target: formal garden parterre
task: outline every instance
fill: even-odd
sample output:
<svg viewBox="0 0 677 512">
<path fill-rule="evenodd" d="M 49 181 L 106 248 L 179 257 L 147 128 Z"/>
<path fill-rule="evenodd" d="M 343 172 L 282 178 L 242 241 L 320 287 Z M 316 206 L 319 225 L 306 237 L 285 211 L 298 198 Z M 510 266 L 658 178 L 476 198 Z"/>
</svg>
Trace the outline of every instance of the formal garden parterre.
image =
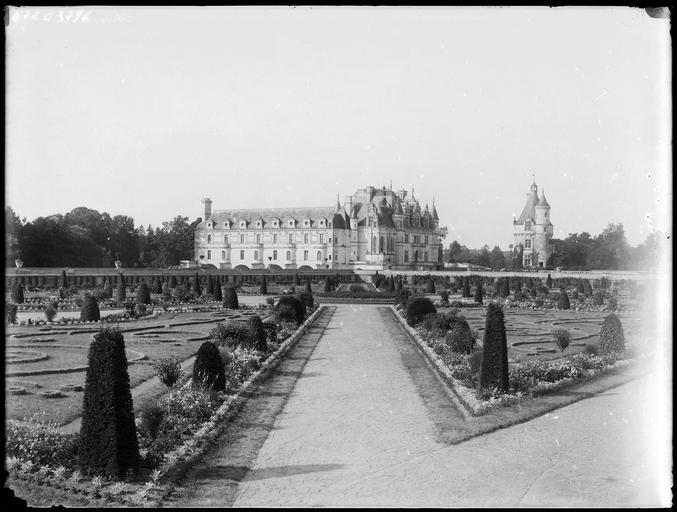
<svg viewBox="0 0 677 512">
<path fill-rule="evenodd" d="M 149 503 L 163 494 L 163 477 L 179 464 L 189 464 L 202 454 L 228 415 L 234 413 L 242 392 L 273 365 L 321 311 L 314 296 L 328 302 L 392 302 L 398 318 L 443 377 L 470 415 L 477 415 L 623 368 L 648 351 L 648 336 L 639 336 L 639 314 L 644 290 L 631 281 L 517 278 L 390 276 L 375 274 L 369 283 L 342 282 L 338 277 L 312 283 L 310 279 L 278 284 L 264 278 L 255 283 L 231 282 L 197 276 L 183 283 L 171 278 L 127 285 L 123 276 L 116 282 L 103 280 L 102 287 L 77 288 L 64 281 L 56 292 L 35 287 L 29 291 L 15 282 L 6 305 L 7 427 L 7 466 L 14 479 L 44 483 L 106 500 L 130 504 Z M 110 445 L 117 435 L 137 441 L 119 453 L 97 453 L 102 441 L 85 434 L 105 431 Z M 134 390 L 156 376 L 164 387 L 139 403 L 133 402 Z M 106 417 L 111 425 L 117 417 L 127 418 L 127 431 L 120 432 L 91 423 Z M 98 392 L 102 397 L 116 397 L 104 412 L 88 411 L 88 403 L 106 403 L 87 395 Z M 64 433 L 63 426 L 82 416 L 80 432 Z M 109 380 L 91 373 L 98 368 L 116 368 Z M 118 384 L 97 390 L 102 381 L 117 379 Z M 96 355 L 96 344 L 105 347 L 108 355 Z"/>
</svg>

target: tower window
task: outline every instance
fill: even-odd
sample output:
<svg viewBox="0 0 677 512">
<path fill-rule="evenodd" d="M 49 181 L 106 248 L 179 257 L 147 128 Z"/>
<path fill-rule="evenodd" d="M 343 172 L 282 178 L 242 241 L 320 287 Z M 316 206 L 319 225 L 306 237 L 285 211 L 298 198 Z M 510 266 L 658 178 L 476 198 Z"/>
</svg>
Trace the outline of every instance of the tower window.
<svg viewBox="0 0 677 512">
<path fill-rule="evenodd" d="M 274 250 L 273 253 L 273 260 L 277 260 L 277 250 Z"/>
<path fill-rule="evenodd" d="M 245 251 L 243 250 L 241 250 L 240 253 L 240 260 L 244 260 L 245 258 L 245 253 L 244 255 Z"/>
<path fill-rule="evenodd" d="M 211 250 L 208 250 L 207 253 L 207 259 L 211 259 Z"/>
</svg>

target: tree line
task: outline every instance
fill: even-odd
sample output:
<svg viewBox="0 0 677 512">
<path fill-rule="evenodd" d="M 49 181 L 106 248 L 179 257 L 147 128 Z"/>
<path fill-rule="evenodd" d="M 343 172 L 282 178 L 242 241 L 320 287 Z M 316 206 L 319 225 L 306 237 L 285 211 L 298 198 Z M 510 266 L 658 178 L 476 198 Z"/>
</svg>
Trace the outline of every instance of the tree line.
<svg viewBox="0 0 677 512">
<path fill-rule="evenodd" d="M 547 262 L 548 267 L 559 267 L 570 270 L 654 270 L 658 268 L 661 256 L 669 243 L 667 237 L 659 232 L 650 233 L 644 242 L 635 247 L 630 246 L 627 242 L 622 224 L 611 223 L 597 236 L 592 236 L 586 232 L 570 234 L 566 239 L 552 239 L 553 252 Z M 522 255 L 519 248 L 504 252 L 498 245 L 491 249 L 486 245 L 480 249 L 470 249 L 454 240 L 444 252 L 443 261 L 451 263 L 468 263 L 497 270 L 504 268 L 510 270 L 517 270 L 521 269 Z"/>
<path fill-rule="evenodd" d="M 118 258 L 124 267 L 165 267 L 178 265 L 181 259 L 193 259 L 194 235 L 198 220 L 188 223 L 188 217 L 178 216 L 153 229 L 152 225 L 135 227 L 133 218 L 125 215 L 111 216 L 107 213 L 83 207 L 76 208 L 64 215 L 58 214 L 37 218 L 31 222 L 26 222 L 26 218 L 21 219 L 10 206 L 6 206 L 6 266 L 11 268 L 19 257 L 27 267 L 112 267 Z"/>
</svg>

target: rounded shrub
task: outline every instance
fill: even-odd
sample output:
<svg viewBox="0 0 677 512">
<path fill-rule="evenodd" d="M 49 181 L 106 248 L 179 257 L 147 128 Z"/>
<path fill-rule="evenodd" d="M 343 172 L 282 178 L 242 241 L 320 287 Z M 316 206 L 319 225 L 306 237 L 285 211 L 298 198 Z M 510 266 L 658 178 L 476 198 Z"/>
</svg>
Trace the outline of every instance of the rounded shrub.
<svg viewBox="0 0 677 512">
<path fill-rule="evenodd" d="M 555 344 L 562 353 L 568 348 L 571 342 L 571 337 L 569 332 L 565 329 L 558 329 L 553 332 L 553 336 Z"/>
<path fill-rule="evenodd" d="M 24 294 L 23 285 L 19 281 L 15 281 L 11 289 L 11 297 L 12 301 L 16 304 L 23 304 L 25 299 L 24 298 Z"/>
<path fill-rule="evenodd" d="M 225 375 L 225 371 L 218 348 L 214 343 L 207 341 L 202 344 L 197 352 L 193 368 L 193 385 L 198 386 L 217 391 L 224 391 L 226 382 Z"/>
<path fill-rule="evenodd" d="M 79 443 L 78 457 L 81 468 L 85 474 L 108 476 L 116 479 L 125 476 L 128 470 L 137 471 L 140 460 L 124 340 L 122 333 L 116 329 L 103 329 L 93 337 L 89 350 Z"/>
<path fill-rule="evenodd" d="M 474 348 L 475 344 L 471 329 L 468 323 L 465 319 L 460 319 L 452 325 L 451 329 L 445 336 L 445 340 L 448 347 L 454 352 L 465 354 L 471 354 Z"/>
<path fill-rule="evenodd" d="M 137 289 L 136 294 L 136 300 L 137 304 L 141 304 L 145 305 L 147 304 L 151 304 L 151 298 L 149 289 L 146 283 L 142 282 Z"/>
<path fill-rule="evenodd" d="M 278 301 L 273 310 L 276 318 L 278 322 L 291 321 L 295 321 L 300 324 L 305 320 L 305 306 L 295 297 L 287 295 L 283 295 Z M 294 310 L 294 317 L 289 319 L 290 313 L 289 306 Z"/>
<path fill-rule="evenodd" d="M 307 291 L 304 291 L 297 294 L 296 295 L 297 300 L 298 300 L 307 308 L 313 309 L 314 299 L 312 293 L 311 293 Z"/>
<path fill-rule="evenodd" d="M 226 286 L 223 291 L 223 307 L 229 309 L 239 309 L 238 297 L 234 286 Z"/>
<path fill-rule="evenodd" d="M 5 302 L 5 316 L 7 324 L 13 324 L 17 323 L 17 315 L 18 307 L 16 304 L 12 304 Z"/>
<path fill-rule="evenodd" d="M 623 354 L 625 350 L 625 342 L 624 333 L 620 319 L 613 313 L 605 317 L 600 332 L 599 351 L 602 355 L 617 354 Z"/>
<path fill-rule="evenodd" d="M 100 321 L 100 313 L 97 301 L 93 296 L 88 294 L 84 297 L 80 312 L 80 321 Z"/>
<path fill-rule="evenodd" d="M 165 409 L 153 400 L 148 400 L 140 407 L 139 416 L 145 434 L 152 440 L 156 438 L 161 424 L 165 416 Z"/>
<path fill-rule="evenodd" d="M 408 304 L 406 314 L 407 323 L 411 326 L 414 326 L 422 321 L 426 315 L 437 312 L 437 311 L 432 301 L 428 298 L 423 297 L 419 297 L 414 299 Z"/>
</svg>

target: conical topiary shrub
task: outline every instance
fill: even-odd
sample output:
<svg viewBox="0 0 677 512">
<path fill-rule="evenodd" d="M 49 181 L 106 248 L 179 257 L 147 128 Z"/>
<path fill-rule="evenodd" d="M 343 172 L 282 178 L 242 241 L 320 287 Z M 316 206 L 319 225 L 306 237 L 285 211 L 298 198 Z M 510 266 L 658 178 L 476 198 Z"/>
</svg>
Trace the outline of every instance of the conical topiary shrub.
<svg viewBox="0 0 677 512">
<path fill-rule="evenodd" d="M 24 296 L 23 285 L 16 279 L 12 286 L 11 293 L 11 298 L 13 303 L 18 304 L 23 304 L 25 299 L 24 300 Z"/>
<path fill-rule="evenodd" d="M 462 297 L 465 298 L 470 298 L 470 291 L 469 278 L 465 276 L 464 276 L 463 280 L 462 291 Z"/>
<path fill-rule="evenodd" d="M 66 288 L 68 288 L 69 284 L 67 275 L 65 270 L 62 270 L 61 277 L 61 287 Z"/>
<path fill-rule="evenodd" d="M 599 306 L 603 305 L 604 301 L 603 299 L 603 295 L 601 291 L 596 291 L 593 297 L 593 305 L 595 306 Z"/>
<path fill-rule="evenodd" d="M 238 297 L 234 286 L 226 286 L 223 291 L 223 307 L 229 309 L 239 309 Z"/>
<path fill-rule="evenodd" d="M 507 341 L 503 311 L 501 307 L 495 303 L 490 303 L 487 308 L 483 346 L 483 351 L 482 360 L 479 377 L 479 385 L 481 389 L 487 389 L 496 388 L 502 391 L 508 391 L 509 381 L 507 347 Z"/>
<path fill-rule="evenodd" d="M 213 294 L 214 298 L 214 301 L 219 302 L 223 301 L 222 289 L 221 285 L 218 279 L 218 277 L 214 284 L 214 290 Z"/>
<path fill-rule="evenodd" d="M 108 476 L 117 479 L 125 476 L 128 470 L 137 471 L 140 460 L 123 334 L 118 330 L 112 329 L 104 329 L 95 335 L 89 350 L 79 441 L 78 460 L 84 474 Z"/>
<path fill-rule="evenodd" d="M 193 373 L 192 377 L 194 386 L 198 386 L 217 391 L 225 391 L 225 372 L 223 363 L 218 348 L 213 342 L 207 341 L 202 344 L 198 350 L 193 367 Z"/>
<path fill-rule="evenodd" d="M 112 298 L 112 292 L 113 294 L 112 287 L 112 280 L 109 276 L 105 281 L 103 288 L 103 296 L 106 298 Z"/>
<path fill-rule="evenodd" d="M 483 304 L 483 290 L 482 281 L 478 279 L 477 281 L 474 300 L 479 304 Z"/>
<path fill-rule="evenodd" d="M 599 352 L 602 354 L 623 354 L 625 350 L 625 344 L 624 333 L 620 319 L 613 313 L 605 317 L 600 331 Z"/>
<path fill-rule="evenodd" d="M 296 286 L 300 285 L 300 279 L 298 274 L 297 272 L 294 276 L 293 285 Z"/>
<path fill-rule="evenodd" d="M 564 288 L 561 288 L 558 300 L 558 309 L 565 310 L 571 309 L 570 308 L 570 302 L 567 294 Z"/>
<path fill-rule="evenodd" d="M 97 301 L 92 295 L 86 294 L 84 297 L 83 305 L 82 305 L 80 313 L 80 321 L 100 321 L 100 313 Z"/>
<path fill-rule="evenodd" d="M 251 331 L 253 344 L 253 348 L 263 353 L 267 352 L 267 335 L 263 323 L 261 319 L 258 315 L 253 315 L 247 321 L 249 330 Z"/>
<path fill-rule="evenodd" d="M 546 286 L 551 289 L 553 285 L 552 279 L 550 274 L 548 274 L 546 280 Z"/>
<path fill-rule="evenodd" d="M 311 294 L 312 294 L 312 290 L 310 280 L 311 279 L 307 278 L 305 287 L 305 291 Z"/>
<path fill-rule="evenodd" d="M 208 274 L 207 278 L 206 293 L 209 295 L 213 295 L 214 291 L 214 282 L 211 274 Z"/>
<path fill-rule="evenodd" d="M 300 301 L 304 306 L 304 307 L 312 309 L 314 304 L 314 299 L 313 294 L 307 291 L 304 291 L 297 294 L 296 295 L 296 299 Z"/>
<path fill-rule="evenodd" d="M 137 289 L 136 294 L 136 300 L 137 304 L 145 304 L 143 305 L 151 304 L 151 299 L 150 292 L 146 283 L 142 282 Z"/>
<path fill-rule="evenodd" d="M 171 275 L 169 279 L 169 287 L 172 289 L 176 288 L 177 284 L 177 279 L 175 275 Z"/>
<path fill-rule="evenodd" d="M 192 291 L 199 297 L 201 294 L 201 288 L 198 274 L 196 272 L 195 276 L 192 281 Z"/>
<path fill-rule="evenodd" d="M 434 294 L 435 292 L 435 287 L 434 280 L 431 278 L 427 280 L 426 287 L 426 293 Z"/>
<path fill-rule="evenodd" d="M 263 274 L 260 286 L 260 290 L 259 290 L 261 295 L 266 295 L 268 294 L 267 287 L 267 282 L 265 274 L 264 276 Z"/>
<path fill-rule="evenodd" d="M 327 293 L 331 292 L 331 281 L 329 277 L 327 277 L 324 284 L 324 292 Z"/>
</svg>

